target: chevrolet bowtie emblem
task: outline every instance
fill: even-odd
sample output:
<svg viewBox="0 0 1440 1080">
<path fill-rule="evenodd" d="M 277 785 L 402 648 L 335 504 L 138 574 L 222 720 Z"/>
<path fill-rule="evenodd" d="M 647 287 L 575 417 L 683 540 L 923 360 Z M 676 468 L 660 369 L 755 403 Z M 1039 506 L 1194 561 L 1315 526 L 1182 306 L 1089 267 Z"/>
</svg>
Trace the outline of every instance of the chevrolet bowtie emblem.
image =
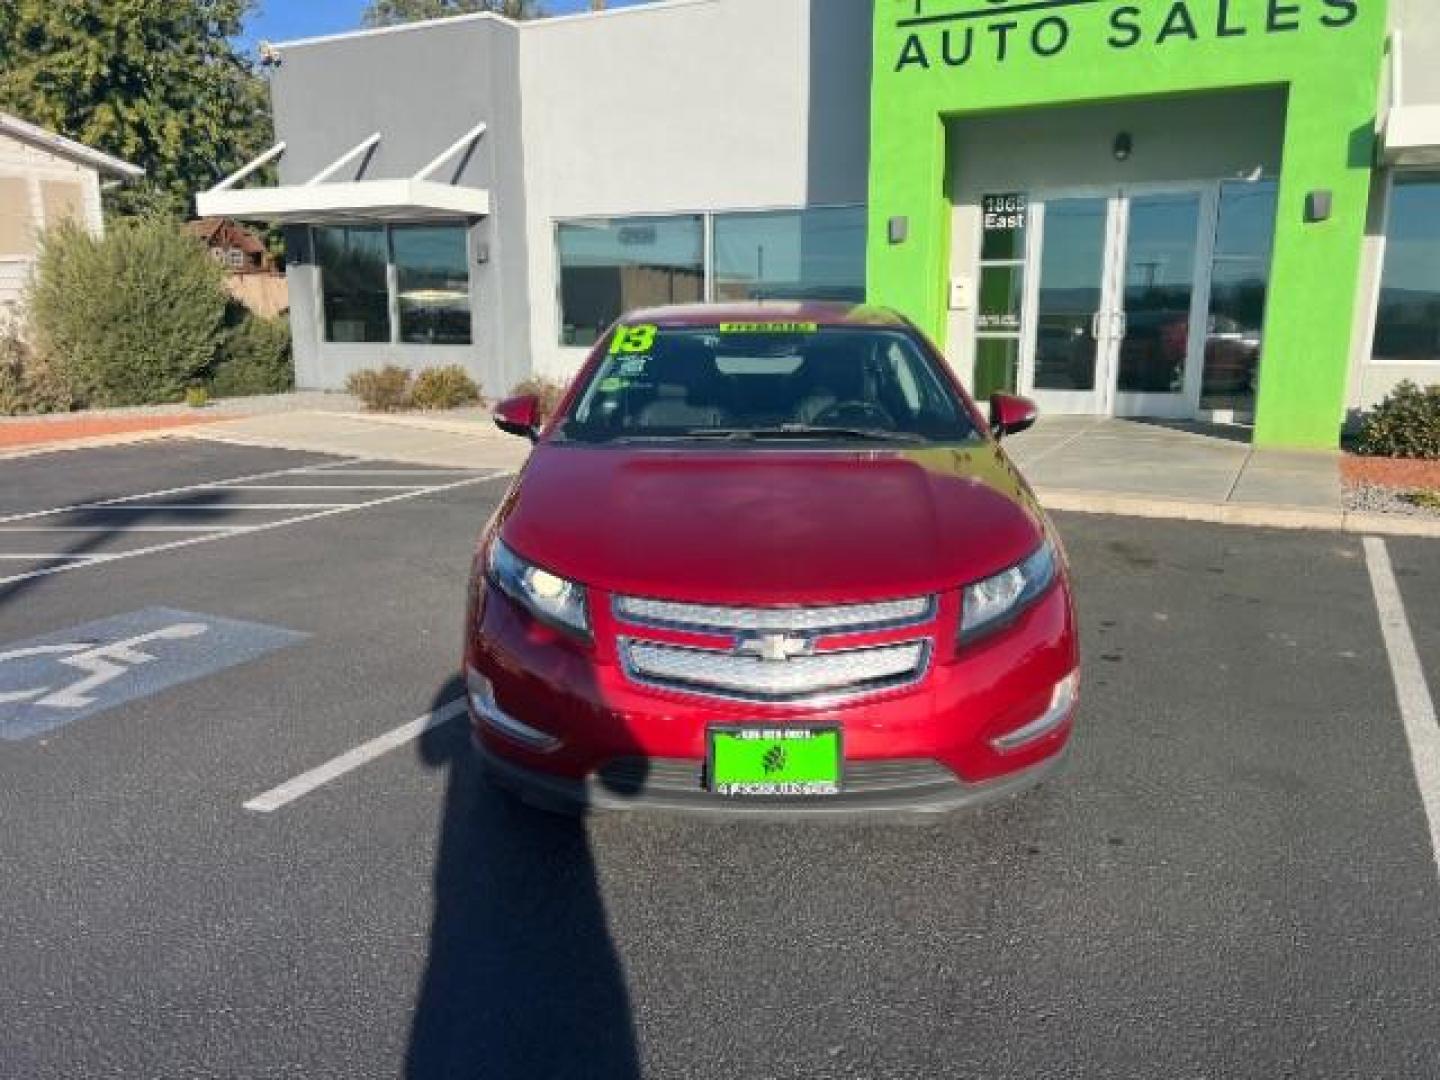
<svg viewBox="0 0 1440 1080">
<path fill-rule="evenodd" d="M 755 656 L 767 662 L 785 662 L 795 658 L 811 655 L 814 649 L 813 642 L 806 638 L 778 633 L 765 633 L 741 639 L 736 648 L 736 654 Z"/>
</svg>

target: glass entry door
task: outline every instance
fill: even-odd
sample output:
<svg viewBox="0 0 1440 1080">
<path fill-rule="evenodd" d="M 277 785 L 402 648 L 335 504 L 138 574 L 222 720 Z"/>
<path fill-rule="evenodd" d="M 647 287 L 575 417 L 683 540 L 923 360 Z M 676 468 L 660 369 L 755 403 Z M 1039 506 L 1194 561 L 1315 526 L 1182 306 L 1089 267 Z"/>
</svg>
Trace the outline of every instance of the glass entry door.
<svg viewBox="0 0 1440 1080">
<path fill-rule="evenodd" d="M 1046 412 L 1098 414 L 1108 410 L 1109 345 L 1112 328 L 1105 315 L 1115 304 L 1111 254 L 1120 210 L 1118 197 L 1077 196 L 1048 199 L 1032 205 L 1036 224 L 1031 236 L 1038 247 L 1038 259 L 1032 255 L 1031 265 L 1039 268 L 1029 302 L 1032 312 L 1025 322 L 1031 329 L 1022 364 L 1022 386 Z"/>
<path fill-rule="evenodd" d="M 1098 194 L 1058 195 L 1037 199 L 1030 265 L 1038 267 L 1027 302 L 1030 312 L 1022 366 L 1022 386 L 1049 412 L 1189 418 L 1198 410 L 1204 347 L 1210 252 L 1204 238 L 1214 236 L 1214 187 L 1189 188 L 1136 188 Z"/>
</svg>

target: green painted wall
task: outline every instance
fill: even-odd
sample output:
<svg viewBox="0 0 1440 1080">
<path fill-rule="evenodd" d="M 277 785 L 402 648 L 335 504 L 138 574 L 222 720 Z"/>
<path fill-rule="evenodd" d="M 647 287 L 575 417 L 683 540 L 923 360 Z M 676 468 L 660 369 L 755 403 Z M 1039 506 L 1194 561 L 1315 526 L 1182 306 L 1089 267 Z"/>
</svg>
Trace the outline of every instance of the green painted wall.
<svg viewBox="0 0 1440 1080">
<path fill-rule="evenodd" d="M 869 271 L 871 302 L 897 306 L 942 342 L 945 334 L 950 221 L 947 187 L 947 119 L 975 112 L 1259 86 L 1286 86 L 1288 113 L 1255 437 L 1262 446 L 1335 447 L 1343 414 L 1386 24 L 1384 0 L 962 0 L 875 0 Z M 1333 217 L 1324 223 L 1305 222 L 1306 193 L 1319 188 L 1334 192 Z M 890 245 L 887 224 L 894 216 L 909 217 L 909 240 Z"/>
</svg>

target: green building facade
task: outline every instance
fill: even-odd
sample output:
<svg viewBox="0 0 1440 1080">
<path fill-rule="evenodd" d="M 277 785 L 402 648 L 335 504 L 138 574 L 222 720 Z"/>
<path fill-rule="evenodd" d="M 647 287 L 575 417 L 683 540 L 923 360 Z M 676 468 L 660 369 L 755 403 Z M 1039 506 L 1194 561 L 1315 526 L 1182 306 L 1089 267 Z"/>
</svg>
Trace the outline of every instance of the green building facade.
<svg viewBox="0 0 1440 1080">
<path fill-rule="evenodd" d="M 868 274 L 871 301 L 900 307 L 938 340 L 980 394 L 1000 389 L 1029 393 L 1055 411 L 1253 422 L 1257 445 L 1333 448 L 1350 402 L 1357 319 L 1367 317 L 1361 274 L 1377 172 L 1389 22 L 1379 0 L 877 0 L 875 6 Z"/>
</svg>

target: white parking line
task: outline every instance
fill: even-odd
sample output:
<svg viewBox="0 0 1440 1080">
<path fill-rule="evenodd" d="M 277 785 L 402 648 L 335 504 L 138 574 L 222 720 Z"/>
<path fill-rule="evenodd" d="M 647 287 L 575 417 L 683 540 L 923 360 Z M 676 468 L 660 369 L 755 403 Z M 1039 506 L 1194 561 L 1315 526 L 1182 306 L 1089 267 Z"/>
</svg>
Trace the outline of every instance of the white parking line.
<svg viewBox="0 0 1440 1080">
<path fill-rule="evenodd" d="M 206 503 L 184 504 L 148 504 L 98 505 L 86 509 L 84 513 L 142 513 L 158 511 L 168 512 L 253 510 L 270 511 L 297 509 L 302 510 L 314 510 L 363 505 L 363 503 L 305 502 L 287 503 Z M 434 488 L 408 489 L 426 491 Z"/>
<path fill-rule="evenodd" d="M 81 560 L 93 558 L 93 555 L 80 555 L 63 553 L 59 554 L 53 553 L 5 553 L 0 555 L 0 560 L 21 561 L 45 561 L 68 560 Z"/>
<path fill-rule="evenodd" d="M 498 470 L 491 473 L 353 504 L 326 504 L 326 508 L 257 525 L 230 528 L 223 532 L 215 532 L 119 553 L 90 555 L 87 562 L 46 568 L 0 578 L 0 586 L 70 571 L 80 570 L 146 555 L 175 550 L 296 525 L 488 482 L 514 475 L 514 470 Z M 298 504 L 283 504 L 278 509 L 296 509 Z M 247 508 L 226 504 L 216 508 L 227 509 Z M 126 528 L 122 526 L 115 530 L 116 535 L 124 535 Z"/>
<path fill-rule="evenodd" d="M 1440 725 L 1411 630 L 1385 541 L 1369 536 L 1364 540 L 1367 562 L 1402 718 L 1408 740 L 1416 778 L 1429 823 L 1433 853 L 1440 870 Z"/>
<path fill-rule="evenodd" d="M 134 533 L 181 533 L 242 531 L 249 526 L 210 524 L 184 525 L 162 525 L 126 524 L 118 527 L 102 526 L 77 526 L 67 525 L 45 526 L 0 526 L 0 535 L 14 533 L 101 533 L 115 535 Z"/>
<path fill-rule="evenodd" d="M 412 490 L 429 486 L 421 484 L 391 485 L 361 485 L 339 484 L 308 485 L 260 484 L 224 485 L 225 490 L 248 491 L 397 491 Z"/>
<path fill-rule="evenodd" d="M 469 474 L 485 470 L 480 469 L 450 468 L 437 467 L 431 468 L 393 469 L 343 468 L 339 466 L 318 466 L 296 470 L 298 475 L 319 472 L 329 472 L 333 474 L 347 476 L 426 476 L 448 474 Z"/>
<path fill-rule="evenodd" d="M 254 474 L 217 481 L 211 481 L 152 491 L 144 493 L 51 508 L 0 517 L 0 525 L 52 516 L 71 511 L 87 510 L 210 489 L 224 485 L 259 481 L 294 474 L 298 469 L 290 468 Z M 360 462 L 369 459 L 346 459 L 341 463 Z M 308 466 L 307 468 L 320 468 L 323 466 Z"/>
<path fill-rule="evenodd" d="M 271 813 L 384 755 L 402 747 L 462 714 L 466 708 L 464 698 L 445 704 L 436 710 L 357 747 L 243 804 L 245 809 L 260 813 Z"/>
</svg>

